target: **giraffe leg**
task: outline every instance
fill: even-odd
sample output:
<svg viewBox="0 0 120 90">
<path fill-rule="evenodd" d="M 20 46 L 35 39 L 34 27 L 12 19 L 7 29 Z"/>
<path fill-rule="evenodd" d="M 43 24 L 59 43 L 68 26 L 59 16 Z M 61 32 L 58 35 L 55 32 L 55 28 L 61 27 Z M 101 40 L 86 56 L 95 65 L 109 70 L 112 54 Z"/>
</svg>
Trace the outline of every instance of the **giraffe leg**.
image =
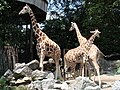
<svg viewBox="0 0 120 90">
<path fill-rule="evenodd" d="M 99 64 L 98 66 L 97 62 L 93 62 L 93 64 L 96 70 L 98 76 L 99 84 L 100 88 L 101 86 L 101 82 L 99 69 Z"/>
<path fill-rule="evenodd" d="M 76 70 L 75 72 L 76 63 L 73 62 L 71 68 L 71 74 L 75 80 L 76 77 Z"/>
<path fill-rule="evenodd" d="M 92 80 L 91 77 L 92 72 L 90 68 L 91 68 L 90 64 L 91 63 L 87 62 L 87 66 L 89 79 Z"/>
<path fill-rule="evenodd" d="M 55 79 L 62 79 L 61 76 L 61 72 L 60 68 L 59 59 L 55 59 L 56 66 L 56 70 Z"/>
<path fill-rule="evenodd" d="M 68 71 L 67 73 L 69 66 L 70 68 L 69 64 L 70 65 L 68 61 L 67 62 L 66 58 L 64 58 L 64 80 L 67 80 L 68 76 Z"/>
<path fill-rule="evenodd" d="M 87 77 L 88 73 L 87 72 L 88 68 L 87 70 L 87 60 L 85 63 L 85 77 Z"/>
<path fill-rule="evenodd" d="M 42 52 L 39 56 L 40 62 L 39 66 L 41 70 L 42 72 L 43 70 L 43 61 L 45 57 L 45 56 Z"/>
<path fill-rule="evenodd" d="M 83 63 L 82 70 L 82 77 L 84 77 L 84 65 Z"/>
</svg>

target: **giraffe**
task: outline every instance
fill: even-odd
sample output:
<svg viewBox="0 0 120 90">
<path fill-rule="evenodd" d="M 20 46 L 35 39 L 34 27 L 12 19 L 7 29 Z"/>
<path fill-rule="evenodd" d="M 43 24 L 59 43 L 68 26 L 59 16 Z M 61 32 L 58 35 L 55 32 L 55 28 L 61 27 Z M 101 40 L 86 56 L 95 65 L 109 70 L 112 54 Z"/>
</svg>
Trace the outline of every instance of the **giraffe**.
<svg viewBox="0 0 120 90">
<path fill-rule="evenodd" d="M 95 33 L 87 40 L 88 41 L 83 44 L 81 45 L 83 46 L 77 46 L 79 47 L 69 50 L 64 56 L 64 58 L 65 62 L 64 60 L 65 66 L 64 64 L 65 68 L 64 66 L 65 70 L 65 73 L 69 67 L 71 71 L 72 74 L 73 72 L 75 75 L 75 72 L 76 63 L 81 63 L 83 70 L 82 68 L 82 72 L 84 72 L 84 64 L 83 66 L 84 62 L 83 60 L 85 59 L 83 58 L 85 54 L 85 57 L 88 53 L 91 47 L 96 36 L 100 37 L 99 36 L 99 33 L 101 33 L 97 30 L 93 31 L 90 32 Z M 82 73 L 82 76 L 84 76 L 84 73 Z"/>
<path fill-rule="evenodd" d="M 30 16 L 33 30 L 34 30 L 35 37 L 37 42 L 36 46 L 37 54 L 40 60 L 40 62 L 39 66 L 42 72 L 43 70 L 43 61 L 45 57 L 45 56 L 53 58 L 55 62 L 56 66 L 56 70 L 55 79 L 61 78 L 60 66 L 59 62 L 61 55 L 61 50 L 58 44 L 57 44 L 53 41 L 43 32 L 42 31 L 39 27 L 37 23 L 37 21 L 34 14 L 32 10 L 29 6 L 29 5 L 26 4 L 23 8 L 19 13 L 19 15 L 28 13 Z"/>
<path fill-rule="evenodd" d="M 104 57 L 105 56 L 99 49 L 95 44 L 92 44 L 92 45 L 90 49 L 88 54 L 89 58 L 92 62 L 97 72 L 99 80 L 99 86 L 101 86 L 101 81 L 100 77 L 99 64 L 98 66 L 97 61 L 99 61 L 101 56 Z M 70 31 L 75 30 L 76 32 L 79 44 L 81 45 L 87 41 L 87 39 L 83 36 L 82 36 L 78 27 L 76 23 L 75 22 L 71 22 L 71 26 L 69 30 Z"/>
<path fill-rule="evenodd" d="M 84 68 L 88 68 L 86 67 L 84 67 L 84 65 L 89 63 L 91 62 L 87 60 L 89 60 L 88 52 L 89 54 L 90 49 L 92 46 L 96 36 L 99 37 L 99 35 L 101 32 L 97 30 L 99 29 L 95 29 L 95 31 L 91 31 L 89 32 L 94 34 L 86 41 L 86 42 L 81 45 L 80 45 L 83 50 L 83 65 L 84 63 L 82 70 L 83 68 L 82 73 L 83 77 L 84 75 Z M 98 74 L 98 76 L 99 76 L 99 75 Z"/>
<path fill-rule="evenodd" d="M 83 60 L 82 55 L 82 49 L 79 45 L 78 47 L 68 50 L 68 51 L 64 56 L 64 66 L 65 72 L 69 71 L 67 70 L 70 69 L 70 72 L 71 76 L 73 72 L 74 73 L 73 77 L 75 78 L 75 71 L 76 63 L 81 63 L 82 65 L 83 61 L 82 58 Z M 65 78 L 66 80 L 66 75 Z"/>
</svg>

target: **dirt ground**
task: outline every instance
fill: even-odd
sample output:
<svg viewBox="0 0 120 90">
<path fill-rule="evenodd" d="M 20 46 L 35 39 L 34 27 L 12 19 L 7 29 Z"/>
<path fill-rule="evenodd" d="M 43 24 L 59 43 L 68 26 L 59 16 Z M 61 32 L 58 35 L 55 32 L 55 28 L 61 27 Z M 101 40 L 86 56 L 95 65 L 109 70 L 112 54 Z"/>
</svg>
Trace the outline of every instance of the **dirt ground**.
<svg viewBox="0 0 120 90">
<path fill-rule="evenodd" d="M 102 90 L 112 90 L 112 85 L 113 85 L 115 81 L 120 80 L 120 75 L 114 75 L 104 74 L 99 77 L 101 77 L 102 85 L 103 86 Z M 95 81 L 98 81 L 98 78 L 96 76 Z M 92 76 L 92 78 L 93 78 L 93 77 Z"/>
</svg>

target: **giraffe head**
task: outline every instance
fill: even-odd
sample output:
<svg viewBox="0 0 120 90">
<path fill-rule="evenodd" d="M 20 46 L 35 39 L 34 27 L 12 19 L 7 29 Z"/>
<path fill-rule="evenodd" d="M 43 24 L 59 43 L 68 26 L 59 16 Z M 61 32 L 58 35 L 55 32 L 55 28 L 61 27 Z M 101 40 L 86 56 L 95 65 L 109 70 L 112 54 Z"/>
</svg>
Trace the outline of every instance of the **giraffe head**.
<svg viewBox="0 0 120 90">
<path fill-rule="evenodd" d="M 90 33 L 94 33 L 97 37 L 101 37 L 99 35 L 101 32 L 97 29 L 94 30 L 96 31 L 90 31 Z"/>
<path fill-rule="evenodd" d="M 78 25 L 74 22 L 71 22 L 71 26 L 69 30 L 70 31 L 75 30 L 75 29 L 77 26 Z"/>
<path fill-rule="evenodd" d="M 19 15 L 29 13 L 30 7 L 26 4 L 23 8 L 19 13 Z"/>
</svg>

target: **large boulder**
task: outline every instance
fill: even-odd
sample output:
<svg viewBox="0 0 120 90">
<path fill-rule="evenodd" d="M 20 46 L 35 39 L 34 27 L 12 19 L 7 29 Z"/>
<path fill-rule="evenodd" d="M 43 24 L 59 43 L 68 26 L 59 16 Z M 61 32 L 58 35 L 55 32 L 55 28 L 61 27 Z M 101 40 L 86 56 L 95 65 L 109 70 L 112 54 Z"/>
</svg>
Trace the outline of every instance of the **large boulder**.
<svg viewBox="0 0 120 90">
<path fill-rule="evenodd" d="M 41 80 L 37 80 L 32 82 L 28 85 L 28 90 L 49 90 L 49 89 L 53 90 L 54 86 L 55 80 L 49 79 L 42 79 L 44 80 L 39 81 Z"/>
<path fill-rule="evenodd" d="M 54 88 L 55 80 L 51 79 L 43 79 L 42 82 L 42 90 L 54 89 L 52 88 Z"/>
<path fill-rule="evenodd" d="M 42 90 L 42 82 L 38 80 L 32 82 L 27 86 L 28 88 L 28 90 Z"/>
<path fill-rule="evenodd" d="M 48 79 L 54 79 L 54 76 L 52 72 L 48 72 L 36 70 L 35 70 L 32 72 L 32 76 L 33 80 L 37 80 Z"/>
<path fill-rule="evenodd" d="M 15 64 L 15 69 L 13 69 L 13 71 L 15 79 L 26 77 L 31 77 L 32 73 L 32 69 L 28 67 L 25 63 L 20 64 L 20 62 L 18 65 L 18 62 L 16 66 Z"/>
<path fill-rule="evenodd" d="M 76 78 L 74 82 L 69 85 L 69 89 L 67 90 L 100 90 L 100 87 L 99 87 L 92 81 L 87 77 L 82 77 L 80 76 Z"/>
<path fill-rule="evenodd" d="M 38 60 L 33 60 L 25 65 L 27 65 L 27 66 L 33 70 L 35 70 L 39 68 L 39 64 Z"/>
<path fill-rule="evenodd" d="M 4 74 L 3 76 L 8 80 L 11 80 L 13 77 L 13 73 L 9 68 Z"/>
<path fill-rule="evenodd" d="M 112 90 L 120 90 L 120 80 L 117 81 L 116 80 L 112 87 Z"/>
</svg>

